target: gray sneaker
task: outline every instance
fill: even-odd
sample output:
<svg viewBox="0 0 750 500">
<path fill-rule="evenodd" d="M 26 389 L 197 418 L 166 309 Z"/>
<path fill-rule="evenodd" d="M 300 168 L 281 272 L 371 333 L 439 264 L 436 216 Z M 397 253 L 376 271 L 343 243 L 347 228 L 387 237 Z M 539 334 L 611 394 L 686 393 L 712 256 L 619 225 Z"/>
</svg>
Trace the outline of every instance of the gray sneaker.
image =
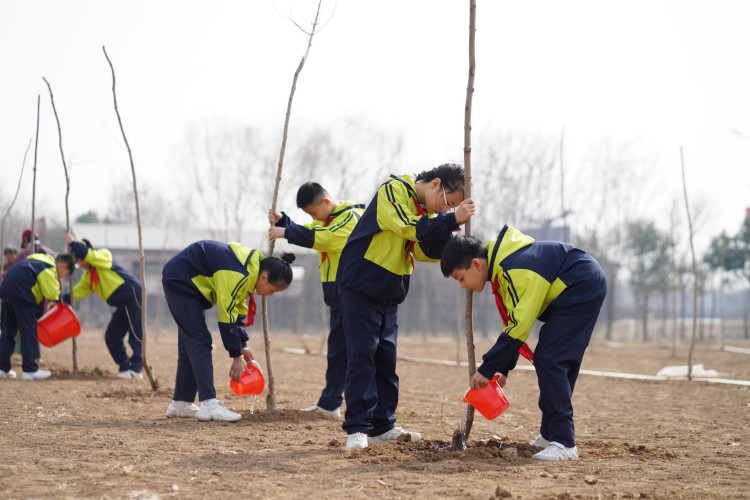
<svg viewBox="0 0 750 500">
<path fill-rule="evenodd" d="M 579 458 L 576 446 L 570 447 L 566 447 L 557 442 L 550 442 L 550 444 L 543 450 L 532 456 L 532 459 L 546 461 L 573 461 Z"/>
<path fill-rule="evenodd" d="M 38 369 L 37 371 L 33 372 L 22 372 L 22 380 L 41 380 L 49 378 L 51 375 L 51 371 Z"/>
<path fill-rule="evenodd" d="M 379 444 L 394 443 L 398 441 L 413 442 L 421 440 L 421 435 L 416 432 L 409 432 L 401 427 L 395 427 L 390 430 L 380 435 L 368 438 L 369 444 Z"/>
<path fill-rule="evenodd" d="M 11 379 L 15 379 L 17 376 L 16 372 L 11 369 L 7 372 L 0 370 L 0 379 L 7 378 Z"/>
<path fill-rule="evenodd" d="M 202 404 L 194 416 L 199 420 L 204 421 L 209 421 L 213 420 L 231 422 L 236 422 L 242 419 L 241 414 L 230 411 L 224 405 L 223 401 L 217 399 L 214 404 L 209 406 L 205 404 Z"/>
</svg>

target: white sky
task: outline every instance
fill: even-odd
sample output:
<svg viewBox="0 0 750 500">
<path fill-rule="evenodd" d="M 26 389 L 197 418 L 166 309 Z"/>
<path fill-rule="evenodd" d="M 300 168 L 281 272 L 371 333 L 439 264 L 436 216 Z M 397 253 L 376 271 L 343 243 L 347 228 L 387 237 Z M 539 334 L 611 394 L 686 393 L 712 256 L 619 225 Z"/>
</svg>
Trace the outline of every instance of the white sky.
<svg viewBox="0 0 750 500">
<path fill-rule="evenodd" d="M 178 151 L 189 125 L 218 118 L 261 126 L 280 139 L 292 77 L 308 40 L 280 11 L 290 10 L 300 25 L 311 21 L 316 1 L 114 1 L 0 0 L 0 193 L 5 204 L 13 196 L 25 148 L 34 135 L 37 95 L 41 95 L 41 122 L 37 168 L 38 211 L 64 210 L 64 183 L 55 122 L 43 76 L 51 82 L 63 129 L 63 147 L 72 164 L 71 217 L 92 209 L 105 215 L 113 178 L 130 182 L 130 168 L 112 105 L 111 74 L 101 48 L 104 44 L 116 70 L 118 101 L 140 181 L 170 189 L 170 178 L 179 172 Z M 616 140 L 644 140 L 653 146 L 670 198 L 681 186 L 679 147 L 684 146 L 690 192 L 713 200 L 708 232 L 737 231 L 750 201 L 750 2 L 743 0 L 602 1 L 477 0 L 477 66 L 473 114 L 474 138 L 489 128 L 559 133 L 565 127 L 566 149 L 579 151 L 603 136 Z M 462 162 L 464 102 L 468 63 L 468 0 L 381 0 L 374 2 L 340 0 L 328 25 L 316 36 L 295 96 L 290 141 L 294 140 L 295 125 L 332 123 L 345 117 L 359 115 L 405 136 L 404 172 L 418 171 L 448 161 Z M 21 192 L 30 202 L 33 143 Z"/>
</svg>

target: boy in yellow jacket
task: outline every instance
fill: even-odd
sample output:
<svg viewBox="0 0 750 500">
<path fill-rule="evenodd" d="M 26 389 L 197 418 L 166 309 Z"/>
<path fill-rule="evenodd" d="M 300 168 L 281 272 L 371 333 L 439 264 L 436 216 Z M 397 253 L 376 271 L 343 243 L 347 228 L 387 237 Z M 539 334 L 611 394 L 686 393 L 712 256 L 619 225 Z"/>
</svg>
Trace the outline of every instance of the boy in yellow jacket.
<svg viewBox="0 0 750 500">
<path fill-rule="evenodd" d="M 284 213 L 269 211 L 269 222 L 276 227 L 269 228 L 269 239 L 272 243 L 278 238 L 285 238 L 292 244 L 318 250 L 319 256 L 321 279 L 325 304 L 329 307 L 329 319 L 330 331 L 328 337 L 326 384 L 316 404 L 302 411 L 320 411 L 334 418 L 339 418 L 346 373 L 347 360 L 340 303 L 336 283 L 336 279 L 340 255 L 348 238 L 364 211 L 364 205 L 351 201 L 339 201 L 332 197 L 319 183 L 307 182 L 298 189 L 296 202 L 297 206 L 313 218 L 313 222 L 303 225 L 296 224 Z"/>
<path fill-rule="evenodd" d="M 2 302 L 0 309 L 0 378 L 16 378 L 16 374 L 11 368 L 10 358 L 14 348 L 16 331 L 20 331 L 22 362 L 22 379 L 27 380 L 41 380 L 50 377 L 51 371 L 40 370 L 36 361 L 39 357 L 39 349 L 37 341 L 37 306 L 45 299 L 52 301 L 60 301 L 60 286 L 59 279 L 69 275 L 74 267 L 73 258 L 68 254 L 60 254 L 56 258 L 50 255 L 33 253 L 9 269 L 0 286 L 0 298 Z"/>
<path fill-rule="evenodd" d="M 499 384 L 504 387 L 509 371 L 515 367 L 521 349 L 536 319 L 545 323 L 541 329 L 533 358 L 540 390 L 539 405 L 542 415 L 540 435 L 530 443 L 544 449 L 532 457 L 537 460 L 564 461 L 578 459 L 573 420 L 572 394 L 585 350 L 588 345 L 607 290 L 605 274 L 599 264 L 584 251 L 561 242 L 537 241 L 512 227 L 504 226 L 497 237 L 484 246 L 474 236 L 459 236 L 446 244 L 441 260 L 441 269 L 445 277 L 453 277 L 464 288 L 480 293 L 489 281 L 505 328 L 495 344 L 483 357 L 483 362 L 472 377 L 471 389 L 486 387 L 495 373 L 500 373 Z"/>
</svg>

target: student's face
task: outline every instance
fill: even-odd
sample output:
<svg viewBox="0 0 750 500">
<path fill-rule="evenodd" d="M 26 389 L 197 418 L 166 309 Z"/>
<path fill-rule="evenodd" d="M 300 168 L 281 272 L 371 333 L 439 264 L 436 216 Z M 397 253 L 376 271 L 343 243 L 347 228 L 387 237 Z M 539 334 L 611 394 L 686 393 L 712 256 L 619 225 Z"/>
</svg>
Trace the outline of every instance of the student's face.
<svg viewBox="0 0 750 500">
<path fill-rule="evenodd" d="M 17 255 L 16 253 L 5 253 L 5 258 L 6 262 L 12 265 L 15 264 L 16 259 Z"/>
<path fill-rule="evenodd" d="M 259 295 L 264 296 L 270 297 L 275 293 L 283 291 L 287 288 L 287 285 L 277 285 L 270 283 L 268 279 L 268 275 L 266 272 L 262 272 L 260 275 L 256 284 L 256 291 Z"/>
<path fill-rule="evenodd" d="M 441 211 L 445 213 L 449 213 L 464 200 L 464 196 L 463 192 L 459 190 L 455 191 L 448 191 L 443 187 L 439 178 L 431 180 L 429 188 L 425 196 L 425 208 L 428 213 L 433 214 Z"/>
<path fill-rule="evenodd" d="M 78 266 L 79 267 L 85 269 L 89 269 L 91 265 L 86 261 L 82 259 L 76 259 L 76 263 Z"/>
<path fill-rule="evenodd" d="M 331 202 L 328 198 L 324 198 L 319 204 L 315 205 L 311 204 L 303 208 L 303 211 L 309 215 L 315 220 L 326 222 L 332 211 L 332 206 Z"/>
<path fill-rule="evenodd" d="M 457 281 L 458 281 L 462 288 L 474 291 L 475 292 L 482 292 L 487 282 L 487 276 L 488 266 L 483 259 L 472 259 L 469 269 L 455 269 L 450 276 Z"/>
<path fill-rule="evenodd" d="M 67 276 L 71 274 L 71 270 L 70 269 L 69 270 L 67 265 L 63 264 L 57 266 L 58 276 L 58 278 L 62 278 Z"/>
</svg>

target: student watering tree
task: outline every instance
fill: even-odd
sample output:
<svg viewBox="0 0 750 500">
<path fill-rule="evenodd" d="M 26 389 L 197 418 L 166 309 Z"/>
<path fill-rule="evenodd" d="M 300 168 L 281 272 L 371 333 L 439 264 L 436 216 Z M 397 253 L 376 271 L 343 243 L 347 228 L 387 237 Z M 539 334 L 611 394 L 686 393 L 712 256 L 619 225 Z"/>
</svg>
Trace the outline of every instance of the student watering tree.
<svg viewBox="0 0 750 500">
<path fill-rule="evenodd" d="M 485 246 L 474 236 L 459 236 L 447 243 L 441 258 L 441 269 L 445 277 L 453 277 L 464 288 L 480 293 L 490 283 L 504 327 L 494 346 L 483 356 L 483 362 L 471 379 L 471 389 L 485 388 L 495 373 L 499 373 L 499 384 L 504 387 L 509 371 L 515 367 L 521 349 L 537 318 L 543 323 L 533 357 L 540 391 L 539 406 L 542 413 L 540 433 L 530 444 L 544 449 L 532 457 L 537 460 L 565 461 L 578 459 L 573 420 L 572 395 L 584 353 L 589 343 L 607 288 L 605 275 L 599 264 L 584 251 L 561 242 L 537 241 L 512 227 L 504 226 L 499 235 Z"/>
<path fill-rule="evenodd" d="M 284 253 L 280 258 L 263 256 L 260 251 L 239 244 L 205 240 L 191 244 L 168 261 L 163 269 L 162 284 L 168 306 L 178 328 L 178 354 L 176 378 L 173 396 L 166 412 L 168 418 L 185 418 L 194 417 L 202 421 L 216 420 L 234 422 L 242 418 L 240 414 L 227 409 L 222 401 L 217 399 L 213 381 L 212 339 L 206 323 L 205 311 L 217 305 L 219 331 L 224 346 L 233 360 L 229 373 L 231 379 L 238 383 L 243 372 L 254 358 L 247 346 L 248 336 L 244 327 L 251 325 L 256 311 L 254 292 L 267 297 L 287 289 L 293 278 L 291 264 L 295 259 L 294 254 Z M 197 393 L 201 406 L 193 404 Z"/>
<path fill-rule="evenodd" d="M 112 358 L 120 369 L 116 374 L 117 378 L 134 379 L 141 379 L 143 370 L 142 357 L 142 328 L 141 313 L 142 287 L 140 281 L 113 260 L 112 252 L 105 248 L 96 248 L 87 240 L 76 241 L 72 234 L 67 233 L 65 237 L 78 266 L 84 270 L 82 277 L 73 290 L 73 297 L 76 302 L 95 293 L 107 304 L 116 308 L 105 330 L 105 342 Z M 128 356 L 124 341 L 125 334 L 133 355 Z M 70 301 L 67 293 L 63 300 Z"/>
</svg>

